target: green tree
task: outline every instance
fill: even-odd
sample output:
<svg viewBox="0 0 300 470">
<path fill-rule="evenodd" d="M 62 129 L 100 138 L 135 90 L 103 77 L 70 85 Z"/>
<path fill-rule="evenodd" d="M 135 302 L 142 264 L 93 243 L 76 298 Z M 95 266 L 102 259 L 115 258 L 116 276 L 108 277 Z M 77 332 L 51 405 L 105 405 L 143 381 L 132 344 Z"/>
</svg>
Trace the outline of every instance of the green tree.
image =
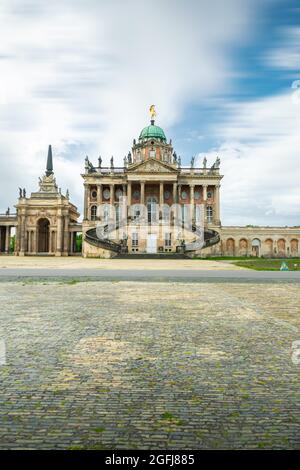
<svg viewBox="0 0 300 470">
<path fill-rule="evenodd" d="M 15 251 L 15 247 L 16 237 L 14 234 L 10 239 L 10 244 L 9 251 L 13 253 Z"/>
<path fill-rule="evenodd" d="M 82 250 L 82 234 L 80 233 L 81 234 L 76 234 L 76 252 L 81 252 Z"/>
</svg>

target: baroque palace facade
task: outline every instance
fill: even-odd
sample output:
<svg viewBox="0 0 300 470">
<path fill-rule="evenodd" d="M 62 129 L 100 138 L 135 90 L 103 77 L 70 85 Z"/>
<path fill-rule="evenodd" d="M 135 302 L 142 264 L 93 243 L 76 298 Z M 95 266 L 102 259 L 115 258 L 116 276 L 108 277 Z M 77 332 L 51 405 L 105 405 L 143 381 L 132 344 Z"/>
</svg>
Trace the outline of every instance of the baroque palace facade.
<svg viewBox="0 0 300 470">
<path fill-rule="evenodd" d="M 0 215 L 0 254 L 9 253 L 10 249 L 11 230 L 15 228 L 15 241 L 14 254 L 19 255 L 45 255 L 66 256 L 76 254 L 76 235 L 82 232 L 82 256 L 89 257 L 139 256 L 144 254 L 174 256 L 242 256 L 299 257 L 300 227 L 226 227 L 221 225 L 220 214 L 220 184 L 223 177 L 220 173 L 220 162 L 219 157 L 210 168 L 205 157 L 201 167 L 195 167 L 194 157 L 189 167 L 181 166 L 181 159 L 174 150 L 171 141 L 167 142 L 164 131 L 152 119 L 150 125 L 142 130 L 138 139 L 133 141 L 132 149 L 124 159 L 122 168 L 115 166 L 112 158 L 109 166 L 103 166 L 101 157 L 95 167 L 86 156 L 84 178 L 84 207 L 83 222 L 79 223 L 79 213 L 70 200 L 68 191 L 63 195 L 54 178 L 51 145 L 48 150 L 46 172 L 39 180 L 39 190 L 27 197 L 25 189 L 19 188 L 19 197 L 14 215 L 8 209 L 6 214 Z M 191 223 L 185 224 L 186 218 Z"/>
</svg>

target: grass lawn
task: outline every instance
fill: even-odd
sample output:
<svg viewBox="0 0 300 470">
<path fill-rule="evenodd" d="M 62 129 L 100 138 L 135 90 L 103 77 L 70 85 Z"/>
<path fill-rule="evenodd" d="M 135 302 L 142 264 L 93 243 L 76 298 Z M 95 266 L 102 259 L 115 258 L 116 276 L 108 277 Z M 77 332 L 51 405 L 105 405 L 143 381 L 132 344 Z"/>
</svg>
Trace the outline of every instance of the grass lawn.
<svg viewBox="0 0 300 470">
<path fill-rule="evenodd" d="M 204 257 L 194 257 L 191 259 L 195 259 L 212 260 L 212 261 L 219 260 L 231 260 L 235 261 L 240 260 L 248 260 L 253 259 L 246 256 L 206 256 Z"/>
<path fill-rule="evenodd" d="M 295 270 L 300 271 L 300 259 L 272 259 L 254 258 L 250 259 L 238 260 L 232 264 L 234 265 L 251 269 L 257 270 L 272 271 L 276 271 L 280 270 L 282 262 L 286 263 L 289 269 L 295 271 Z"/>
</svg>

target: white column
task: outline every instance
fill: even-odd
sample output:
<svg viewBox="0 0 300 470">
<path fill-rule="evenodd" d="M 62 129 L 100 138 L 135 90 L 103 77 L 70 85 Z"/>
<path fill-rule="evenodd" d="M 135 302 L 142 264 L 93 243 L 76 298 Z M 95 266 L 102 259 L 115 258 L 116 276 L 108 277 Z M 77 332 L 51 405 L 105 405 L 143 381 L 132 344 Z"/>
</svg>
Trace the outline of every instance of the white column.
<svg viewBox="0 0 300 470">
<path fill-rule="evenodd" d="M 25 241 L 26 237 L 25 230 L 25 215 L 22 215 L 21 218 L 20 235 L 20 251 L 23 255 L 25 251 Z"/>
<path fill-rule="evenodd" d="M 195 205 L 194 194 L 194 185 L 190 185 L 190 200 L 191 216 L 192 221 L 194 218 L 194 209 Z"/>
<path fill-rule="evenodd" d="M 177 182 L 174 182 L 173 185 L 173 204 L 177 203 Z"/>
<path fill-rule="evenodd" d="M 33 232 L 33 251 L 32 249 L 33 253 L 35 253 L 36 255 L 37 251 L 37 230 L 35 227 L 35 230 Z"/>
<path fill-rule="evenodd" d="M 205 183 L 203 186 L 203 197 L 204 213 L 204 222 L 206 225 L 207 221 L 207 214 L 206 210 L 207 206 L 207 186 Z"/>
<path fill-rule="evenodd" d="M 89 198 L 88 194 L 89 190 L 89 187 L 87 183 L 85 183 L 84 188 L 84 220 L 87 220 L 88 218 L 88 212 L 89 208 L 88 206 Z"/>
<path fill-rule="evenodd" d="M 56 250 L 56 255 L 59 256 L 61 255 L 62 249 L 62 245 L 63 227 L 63 222 L 62 215 L 58 215 L 57 218 L 57 231 Z"/>
<path fill-rule="evenodd" d="M 69 215 L 66 215 L 64 219 L 64 244 L 63 251 L 67 254 L 69 250 Z"/>
<path fill-rule="evenodd" d="M 162 206 L 164 202 L 164 183 L 162 182 L 160 182 L 160 186 L 159 199 L 160 206 Z"/>
<path fill-rule="evenodd" d="M 144 206 L 145 202 L 145 182 L 141 182 L 140 184 L 141 194 L 141 204 L 143 204 Z"/>
<path fill-rule="evenodd" d="M 99 184 L 97 187 L 97 203 L 98 205 L 102 204 L 102 184 Z"/>
<path fill-rule="evenodd" d="M 70 235 L 70 253 L 73 254 L 74 250 L 74 232 L 71 232 Z"/>
<path fill-rule="evenodd" d="M 114 184 L 110 184 L 110 204 L 113 205 L 114 203 Z"/>
<path fill-rule="evenodd" d="M 127 201 L 129 207 L 131 205 L 132 191 L 132 184 L 130 180 L 127 185 Z"/>
<path fill-rule="evenodd" d="M 9 253 L 10 239 L 10 228 L 8 225 L 6 228 L 5 245 L 5 252 L 8 253 Z"/>
<path fill-rule="evenodd" d="M 52 243 L 53 231 L 51 230 L 51 226 L 49 229 L 49 253 L 52 253 L 52 245 L 53 241 Z"/>
<path fill-rule="evenodd" d="M 215 197 L 215 222 L 217 225 L 220 224 L 220 196 L 219 191 L 220 185 L 216 185 L 215 188 L 215 193 L 214 191 Z"/>
</svg>

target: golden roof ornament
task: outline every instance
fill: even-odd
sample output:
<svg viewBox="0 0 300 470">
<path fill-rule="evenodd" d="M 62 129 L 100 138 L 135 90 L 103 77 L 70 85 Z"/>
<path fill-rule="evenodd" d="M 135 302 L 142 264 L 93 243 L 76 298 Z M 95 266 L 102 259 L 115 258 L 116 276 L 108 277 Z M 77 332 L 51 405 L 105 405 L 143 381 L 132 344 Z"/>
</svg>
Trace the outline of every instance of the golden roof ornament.
<svg viewBox="0 0 300 470">
<path fill-rule="evenodd" d="M 151 105 L 149 111 L 150 111 L 151 121 L 152 124 L 152 120 L 154 124 L 154 120 L 156 116 L 156 114 L 155 105 Z"/>
</svg>

